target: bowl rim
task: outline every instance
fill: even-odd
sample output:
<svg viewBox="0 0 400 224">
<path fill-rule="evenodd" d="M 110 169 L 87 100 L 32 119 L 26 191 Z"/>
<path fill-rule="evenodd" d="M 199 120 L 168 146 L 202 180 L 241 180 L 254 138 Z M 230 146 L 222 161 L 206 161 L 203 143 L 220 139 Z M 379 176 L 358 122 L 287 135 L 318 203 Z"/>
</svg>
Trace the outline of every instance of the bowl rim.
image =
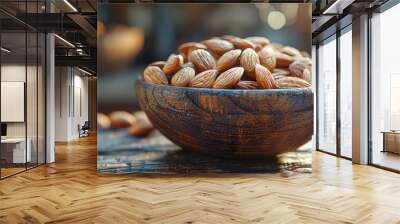
<svg viewBox="0 0 400 224">
<path fill-rule="evenodd" d="M 309 92 L 313 93 L 312 86 L 308 87 L 297 88 L 275 89 L 223 89 L 205 88 L 183 87 L 176 86 L 170 85 L 164 85 L 149 83 L 145 82 L 142 75 L 140 75 L 136 82 L 140 82 L 143 85 L 145 85 L 153 87 L 158 87 L 165 88 L 173 90 L 174 89 L 190 90 L 194 91 L 203 92 L 217 92 L 222 93 L 220 92 L 241 93 L 245 93 L 249 92 L 254 93 L 288 93 L 286 92 L 294 93 L 298 92 L 301 93 L 305 92 Z"/>
</svg>

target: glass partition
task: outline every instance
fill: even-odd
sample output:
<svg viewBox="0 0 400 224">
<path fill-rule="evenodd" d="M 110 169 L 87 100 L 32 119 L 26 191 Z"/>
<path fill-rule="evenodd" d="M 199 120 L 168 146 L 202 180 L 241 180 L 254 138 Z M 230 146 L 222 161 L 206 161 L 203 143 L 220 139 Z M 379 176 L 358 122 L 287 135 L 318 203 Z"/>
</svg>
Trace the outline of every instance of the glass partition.
<svg viewBox="0 0 400 224">
<path fill-rule="evenodd" d="M 344 32 L 340 37 L 340 145 L 340 155 L 349 158 L 353 157 L 352 156 L 352 31 L 350 25 Z"/>
<path fill-rule="evenodd" d="M 27 149 L 32 152 L 30 154 L 30 159 L 27 164 L 27 168 L 33 167 L 37 165 L 38 155 L 38 143 L 37 139 L 38 125 L 38 90 L 37 86 L 38 82 L 38 65 L 37 67 L 38 59 L 38 51 L 37 47 L 38 43 L 38 36 L 36 32 L 29 31 L 27 34 L 27 75 L 26 86 L 27 92 L 26 96 L 27 126 Z"/>
<path fill-rule="evenodd" d="M 372 164 L 400 171 L 400 102 L 399 98 L 400 94 L 400 70 L 398 58 L 398 54 L 400 47 L 398 40 L 400 39 L 400 34 L 396 28 L 400 19 L 400 3 L 382 13 L 374 15 L 371 20 L 372 37 L 371 60 L 372 69 L 371 74 L 371 97 L 370 101 L 371 139 L 372 143 L 371 154 L 371 160 Z"/>
<path fill-rule="evenodd" d="M 333 37 L 325 43 L 319 45 L 318 52 L 318 103 L 317 107 L 318 113 L 318 125 L 317 129 L 318 133 L 318 149 L 327 152 L 336 154 L 336 127 L 336 76 L 337 78 L 336 69 L 336 41 L 335 37 Z"/>
<path fill-rule="evenodd" d="M 26 32 L 3 32 L 1 36 L 2 55 L 1 58 L 1 118 L 2 129 L 1 150 L 2 168 L 1 173 L 3 178 L 25 170 L 26 168 L 26 163 L 31 161 L 31 152 L 29 144 L 26 140 L 27 127 L 26 122 L 26 94 L 27 84 L 26 86 L 27 68 L 26 64 L 27 58 L 27 52 L 26 43 L 27 39 Z"/>
<path fill-rule="evenodd" d="M 0 45 L 1 49 L 0 66 L 0 88 L 1 92 L 0 103 L 1 138 L 0 151 L 0 179 L 10 176 L 41 164 L 45 163 L 45 61 L 46 57 L 45 46 L 46 42 L 45 35 L 34 28 L 29 26 L 7 14 L 0 12 Z M 19 1 L 18 4 L 8 4 L 1 2 L 0 7 L 4 6 L 16 10 L 20 13 L 26 12 L 31 13 L 37 13 L 44 9 L 38 5 L 43 5 L 44 1 L 35 1 L 29 2 L 27 7 L 26 1 Z"/>
</svg>

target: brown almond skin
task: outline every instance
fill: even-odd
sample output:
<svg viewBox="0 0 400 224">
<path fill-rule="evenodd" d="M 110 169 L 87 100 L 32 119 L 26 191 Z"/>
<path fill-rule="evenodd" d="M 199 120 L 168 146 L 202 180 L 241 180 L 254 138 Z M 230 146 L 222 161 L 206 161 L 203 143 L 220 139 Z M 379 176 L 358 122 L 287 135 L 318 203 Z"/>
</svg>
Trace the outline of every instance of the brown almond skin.
<svg viewBox="0 0 400 224">
<path fill-rule="evenodd" d="M 160 68 L 161 69 L 163 69 L 164 65 L 165 67 L 166 62 L 164 61 L 156 61 L 150 64 L 152 66 L 156 66 Z"/>
<path fill-rule="evenodd" d="M 115 111 L 109 114 L 109 118 L 111 123 L 110 126 L 113 128 L 127 128 L 131 126 L 132 124 L 136 122 L 136 119 L 134 115 L 128 112 L 124 111 Z"/>
<path fill-rule="evenodd" d="M 220 39 L 211 39 L 201 42 L 206 46 L 208 50 L 217 55 L 222 55 L 226 52 L 234 49 L 234 48 L 233 44 L 228 41 Z"/>
<path fill-rule="evenodd" d="M 297 77 L 305 79 L 304 78 L 303 72 L 308 66 L 306 64 L 300 61 L 295 61 L 289 65 L 289 70 L 291 75 Z"/>
<path fill-rule="evenodd" d="M 273 74 L 277 74 L 285 76 L 289 76 L 290 75 L 290 71 L 288 69 L 276 68 L 273 70 L 272 71 Z"/>
<path fill-rule="evenodd" d="M 188 86 L 190 82 L 195 76 L 195 71 L 194 69 L 189 67 L 185 67 L 180 70 L 172 77 L 171 81 L 171 85 L 175 86 L 184 87 Z"/>
<path fill-rule="evenodd" d="M 201 72 L 207 70 L 214 69 L 216 66 L 216 62 L 213 56 L 207 51 L 203 49 L 198 49 L 196 50 L 195 50 L 190 54 L 189 61 L 192 62 L 195 67 L 197 72 Z"/>
<path fill-rule="evenodd" d="M 107 129 L 111 127 L 111 122 L 110 118 L 106 115 L 102 113 L 97 113 L 97 123 L 100 128 L 102 128 Z"/>
<path fill-rule="evenodd" d="M 255 49 L 256 47 L 257 46 L 250 41 L 245 39 L 240 38 L 236 38 L 231 40 L 230 41 L 234 46 L 236 49 L 244 49 L 248 48 Z"/>
<path fill-rule="evenodd" d="M 190 50 L 192 51 L 198 49 L 206 49 L 207 47 L 203 44 L 196 42 L 187 42 L 182 44 L 178 47 L 178 51 L 184 55 L 188 56 L 188 51 Z"/>
<path fill-rule="evenodd" d="M 264 37 L 257 36 L 253 36 L 251 37 L 247 37 L 246 40 L 248 40 L 257 46 L 258 45 L 262 47 L 263 47 L 270 44 L 270 42 L 268 38 Z"/>
<path fill-rule="evenodd" d="M 311 70 L 307 68 L 303 70 L 303 79 L 308 82 L 311 83 L 311 78 L 312 80 L 311 74 Z"/>
<path fill-rule="evenodd" d="M 281 78 L 277 80 L 277 84 L 279 88 L 303 88 L 310 87 L 311 85 L 310 83 L 300 78 L 296 77 L 287 76 L 285 77 L 281 77 Z"/>
<path fill-rule="evenodd" d="M 220 40 L 221 39 L 225 40 L 230 41 L 236 38 L 238 38 L 238 37 L 231 35 L 225 35 L 221 36 Z"/>
<path fill-rule="evenodd" d="M 269 70 L 263 66 L 259 64 L 257 64 L 255 70 L 256 80 L 259 87 L 265 89 L 273 89 L 277 88 L 277 85 L 275 81 L 273 76 Z"/>
<path fill-rule="evenodd" d="M 216 67 L 218 71 L 222 72 L 227 70 L 233 67 L 237 64 L 239 57 L 240 56 L 242 51 L 239 49 L 235 49 L 237 50 L 232 50 L 227 52 L 218 59 Z"/>
<path fill-rule="evenodd" d="M 243 75 L 244 71 L 245 70 L 241 67 L 234 67 L 224 72 L 218 76 L 213 85 L 213 88 L 229 89 L 235 87 L 240 80 Z"/>
<path fill-rule="evenodd" d="M 171 76 L 181 69 L 182 64 L 183 66 L 184 60 L 182 55 L 178 55 L 172 54 L 168 59 L 164 67 L 163 66 L 163 71 L 167 76 Z"/>
<path fill-rule="evenodd" d="M 128 133 L 133 136 L 142 137 L 146 136 L 151 133 L 154 129 L 153 125 L 149 122 L 144 120 L 138 120 L 137 122 L 128 129 Z"/>
<path fill-rule="evenodd" d="M 218 72 L 219 71 L 212 69 L 214 70 L 207 70 L 202 72 L 198 74 L 191 80 L 190 85 L 191 87 L 200 88 L 211 88 L 213 85 L 217 76 Z"/>
<path fill-rule="evenodd" d="M 244 70 L 248 76 L 254 79 L 255 78 L 254 71 L 256 64 L 258 64 L 260 63 L 258 54 L 252 49 L 250 48 L 246 48 L 242 53 L 240 57 L 240 64 L 244 69 Z"/>
<path fill-rule="evenodd" d="M 287 55 L 295 57 L 298 56 L 302 57 L 301 52 L 295 48 L 288 46 L 286 46 L 280 49 L 282 53 L 287 54 Z"/>
<path fill-rule="evenodd" d="M 166 76 L 162 70 L 159 67 L 155 66 L 148 66 L 144 71 L 144 78 L 145 82 L 153 84 L 166 85 L 168 84 L 168 80 Z"/>
<path fill-rule="evenodd" d="M 194 69 L 194 66 L 192 62 L 188 62 L 184 64 L 183 63 L 182 68 L 189 67 Z"/>
<path fill-rule="evenodd" d="M 239 81 L 237 85 L 234 87 L 237 89 L 257 89 L 259 87 L 256 81 Z"/>
<path fill-rule="evenodd" d="M 288 67 L 294 60 L 294 58 L 293 57 L 286 54 L 281 53 L 277 53 L 276 56 L 276 67 L 279 68 L 288 68 Z"/>
<path fill-rule="evenodd" d="M 276 65 L 277 64 L 274 50 L 270 47 L 265 47 L 259 51 L 258 54 L 260 62 L 260 64 L 267 68 L 271 71 L 274 69 L 275 69 Z"/>
</svg>

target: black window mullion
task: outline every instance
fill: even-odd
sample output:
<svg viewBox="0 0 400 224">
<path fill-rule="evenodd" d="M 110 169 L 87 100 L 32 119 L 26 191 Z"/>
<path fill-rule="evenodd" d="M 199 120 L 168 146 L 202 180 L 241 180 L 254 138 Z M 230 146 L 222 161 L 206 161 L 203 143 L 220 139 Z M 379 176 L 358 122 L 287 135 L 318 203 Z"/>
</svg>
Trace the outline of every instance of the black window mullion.
<svg viewBox="0 0 400 224">
<path fill-rule="evenodd" d="M 336 153 L 340 158 L 341 154 L 341 112 L 340 108 L 341 98 L 341 90 L 340 86 L 341 82 L 341 77 L 340 48 L 340 39 L 341 33 L 339 28 L 338 27 L 336 34 Z"/>
<path fill-rule="evenodd" d="M 27 99 L 27 84 L 28 78 L 27 80 L 28 66 L 28 27 L 26 23 L 25 28 L 25 85 L 24 92 L 25 90 L 24 97 L 24 111 L 25 131 L 25 170 L 27 170 L 28 169 L 27 162 L 28 157 L 27 152 L 28 143 L 27 142 Z M 27 12 L 27 0 L 25 2 L 25 12 Z M 27 21 L 27 13 L 25 13 L 25 21 Z"/>
<path fill-rule="evenodd" d="M 1 108 L 2 110 L 1 105 L 1 82 L 2 78 L 1 78 L 2 76 L 1 72 L 2 62 L 2 54 L 0 51 L 0 124 L 2 124 L 1 119 Z M 2 149 L 1 145 L 3 144 L 0 144 L 0 179 L 2 179 L 2 154 L 1 156 Z M 2 47 L 2 34 L 1 30 L 2 26 L 2 22 L 0 22 L 0 47 Z M 2 134 L 0 129 L 0 131 L 0 137 Z"/>
<path fill-rule="evenodd" d="M 39 164 L 39 68 L 39 34 L 40 33 L 36 32 L 36 76 L 36 166 L 40 165 Z M 36 13 L 39 13 L 39 1 L 37 0 L 36 3 Z"/>
<path fill-rule="evenodd" d="M 368 48 L 367 59 L 367 67 L 368 65 L 367 74 L 367 83 L 368 87 L 367 102 L 367 109 L 368 107 L 367 116 L 368 121 L 367 128 L 367 132 L 368 138 L 367 136 L 368 146 L 367 144 L 368 152 L 367 159 L 368 164 L 373 164 L 373 158 L 372 137 L 372 86 L 372 82 L 371 84 L 372 76 L 372 66 L 371 62 L 372 50 L 372 31 L 371 27 L 372 13 L 370 10 L 368 13 L 367 28 L 368 26 L 367 35 L 367 44 Z"/>
<path fill-rule="evenodd" d="M 319 43 L 318 45 L 317 43 L 315 52 L 316 58 L 315 63 L 316 69 L 316 73 L 315 77 L 316 77 L 315 83 L 316 87 L 315 89 L 316 93 L 315 92 L 316 100 L 316 107 L 315 105 L 316 111 L 316 127 L 316 132 L 315 130 L 316 136 L 316 148 L 318 151 L 319 147 L 319 106 L 318 108 L 319 104 L 319 61 L 318 63 L 319 57 Z"/>
</svg>

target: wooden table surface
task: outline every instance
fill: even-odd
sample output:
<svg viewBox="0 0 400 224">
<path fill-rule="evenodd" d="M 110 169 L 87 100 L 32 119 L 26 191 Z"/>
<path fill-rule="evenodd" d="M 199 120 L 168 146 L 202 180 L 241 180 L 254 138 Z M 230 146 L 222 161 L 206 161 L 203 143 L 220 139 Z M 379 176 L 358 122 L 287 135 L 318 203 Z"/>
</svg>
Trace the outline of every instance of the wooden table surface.
<svg viewBox="0 0 400 224">
<path fill-rule="evenodd" d="M 260 160 L 238 160 L 218 158 L 192 152 L 187 150 L 183 150 L 174 144 L 157 131 L 144 138 L 138 138 L 128 135 L 127 130 L 103 130 L 98 133 L 98 161 L 97 165 L 99 172 L 104 173 L 156 174 L 171 175 L 181 174 L 185 175 L 190 174 L 231 173 L 267 173 L 282 172 L 286 174 L 305 173 L 311 173 L 312 152 L 311 143 L 305 145 L 294 152 L 281 154 L 275 157 L 271 157 Z"/>
</svg>

